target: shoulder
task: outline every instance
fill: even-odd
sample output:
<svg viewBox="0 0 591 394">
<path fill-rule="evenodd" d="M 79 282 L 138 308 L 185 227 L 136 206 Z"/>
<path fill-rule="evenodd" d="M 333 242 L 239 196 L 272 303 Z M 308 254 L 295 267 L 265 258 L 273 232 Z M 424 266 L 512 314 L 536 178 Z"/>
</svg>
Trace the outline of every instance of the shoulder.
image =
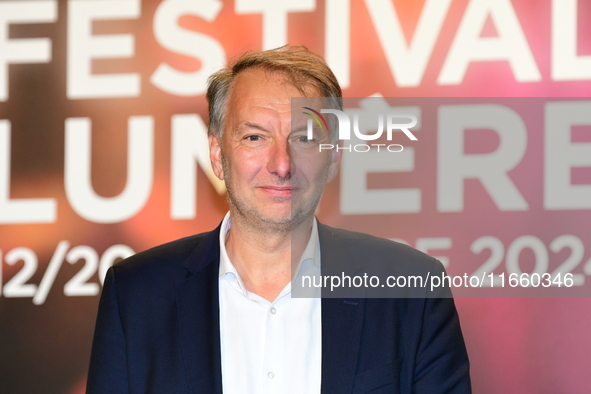
<svg viewBox="0 0 591 394">
<path fill-rule="evenodd" d="M 211 232 L 207 232 L 179 239 L 163 244 L 159 245 L 138 253 L 115 265 L 119 270 L 138 270 L 164 265 L 168 266 L 172 262 L 182 263 L 195 249 L 199 244 L 211 234 Z"/>
<path fill-rule="evenodd" d="M 341 277 L 345 284 L 345 278 L 377 278 L 368 284 L 364 281 L 363 286 L 341 287 L 336 293 L 331 287 L 329 296 L 342 297 L 399 298 L 421 298 L 452 297 L 447 287 L 429 287 L 429 283 L 433 281 L 433 277 L 439 277 L 446 274 L 443 265 L 436 259 L 407 245 L 362 233 L 348 231 L 319 225 L 319 234 L 321 257 L 321 272 L 324 277 Z"/>
<path fill-rule="evenodd" d="M 400 268 L 405 267 L 414 271 L 418 270 L 423 272 L 435 270 L 443 269 L 442 264 L 434 258 L 422 252 L 407 245 L 387 239 L 378 237 L 363 233 L 334 228 L 319 223 L 319 236 L 321 244 L 321 248 L 328 248 L 330 253 L 337 250 L 341 251 L 339 254 L 353 257 L 362 258 L 367 262 L 369 261 L 378 263 L 385 262 L 393 263 Z"/>
<path fill-rule="evenodd" d="M 208 260 L 210 256 L 220 252 L 214 248 L 216 244 L 211 242 L 215 236 L 215 231 L 194 235 L 163 244 L 138 253 L 114 265 L 112 269 L 118 283 L 129 285 L 132 283 L 145 285 L 149 286 L 155 282 L 180 282 L 185 278 L 192 263 L 197 263 Z"/>
</svg>

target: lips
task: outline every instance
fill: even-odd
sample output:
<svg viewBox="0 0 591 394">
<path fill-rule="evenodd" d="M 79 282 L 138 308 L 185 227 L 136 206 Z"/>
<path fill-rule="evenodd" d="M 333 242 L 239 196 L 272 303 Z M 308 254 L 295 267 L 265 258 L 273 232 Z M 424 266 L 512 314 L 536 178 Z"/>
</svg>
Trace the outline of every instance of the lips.
<svg viewBox="0 0 591 394">
<path fill-rule="evenodd" d="M 264 186 L 260 186 L 259 188 L 263 190 L 265 192 L 272 195 L 277 196 L 289 196 L 298 188 L 292 185 L 283 185 L 279 186 L 275 185 L 266 185 Z"/>
</svg>

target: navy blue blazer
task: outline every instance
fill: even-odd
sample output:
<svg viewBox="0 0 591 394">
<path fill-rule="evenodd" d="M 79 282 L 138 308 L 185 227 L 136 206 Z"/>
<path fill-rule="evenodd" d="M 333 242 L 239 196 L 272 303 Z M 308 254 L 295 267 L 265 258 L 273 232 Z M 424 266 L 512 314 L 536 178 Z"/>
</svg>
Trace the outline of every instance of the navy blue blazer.
<svg viewBox="0 0 591 394">
<path fill-rule="evenodd" d="M 219 263 L 219 227 L 214 231 L 185 238 L 137 254 L 111 268 L 107 273 L 99 306 L 87 384 L 87 394 L 147 393 L 222 393 L 218 289 Z M 322 329 L 322 356 L 321 393 L 470 393 L 469 363 L 453 298 L 323 298 L 321 307 Z M 322 270 L 327 262 L 346 259 L 357 261 L 385 258 L 402 272 L 442 271 L 441 264 L 435 259 L 404 245 L 358 233 L 335 229 L 319 224 Z"/>
</svg>

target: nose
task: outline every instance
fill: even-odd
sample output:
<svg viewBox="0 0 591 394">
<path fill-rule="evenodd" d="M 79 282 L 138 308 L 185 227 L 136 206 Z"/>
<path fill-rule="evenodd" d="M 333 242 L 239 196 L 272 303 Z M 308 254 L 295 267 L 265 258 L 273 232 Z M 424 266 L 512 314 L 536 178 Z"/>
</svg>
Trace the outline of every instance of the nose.
<svg viewBox="0 0 591 394">
<path fill-rule="evenodd" d="M 287 141 L 278 141 L 272 145 L 267 165 L 267 168 L 269 172 L 283 179 L 290 179 L 294 170 L 294 164 L 292 160 L 292 155 L 291 148 Z"/>
</svg>

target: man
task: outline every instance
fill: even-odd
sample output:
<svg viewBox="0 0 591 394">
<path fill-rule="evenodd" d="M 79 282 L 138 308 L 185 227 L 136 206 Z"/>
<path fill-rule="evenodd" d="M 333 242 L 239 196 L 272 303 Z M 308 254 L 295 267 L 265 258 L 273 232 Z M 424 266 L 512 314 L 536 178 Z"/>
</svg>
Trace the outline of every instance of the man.
<svg viewBox="0 0 591 394">
<path fill-rule="evenodd" d="M 334 141 L 334 136 L 315 128 L 313 139 L 308 138 L 304 123 L 292 120 L 291 97 L 307 97 L 312 110 L 340 105 L 341 87 L 321 57 L 301 46 L 287 46 L 276 50 L 246 54 L 231 67 L 212 76 L 208 91 L 210 152 L 213 171 L 226 182 L 230 211 L 216 230 L 163 245 L 136 255 L 108 270 L 99 308 L 88 381 L 88 393 L 418 393 L 470 393 L 468 358 L 452 298 L 291 298 L 291 279 L 309 275 L 317 275 L 338 264 L 355 267 L 368 258 L 387 264 L 396 273 L 425 274 L 443 272 L 439 262 L 409 247 L 369 236 L 330 228 L 317 222 L 314 215 L 326 183 L 336 178 L 340 153 L 318 149 L 318 143 Z"/>
</svg>

